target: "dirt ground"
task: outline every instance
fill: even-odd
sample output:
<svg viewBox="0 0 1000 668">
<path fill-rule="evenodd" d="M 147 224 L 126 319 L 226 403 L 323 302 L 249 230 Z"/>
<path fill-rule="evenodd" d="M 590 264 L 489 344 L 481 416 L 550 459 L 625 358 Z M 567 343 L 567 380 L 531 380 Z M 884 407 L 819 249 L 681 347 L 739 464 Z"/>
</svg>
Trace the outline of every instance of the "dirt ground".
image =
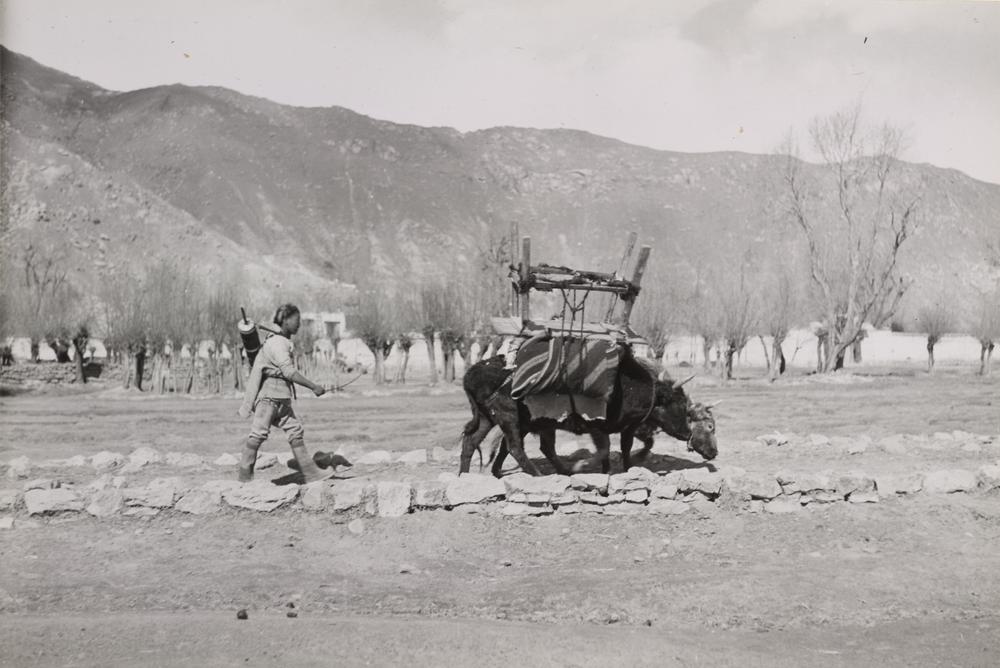
<svg viewBox="0 0 1000 668">
<path fill-rule="evenodd" d="M 360 535 L 347 530 L 348 516 L 287 510 L 266 514 L 227 509 L 211 517 L 162 512 L 158 517 L 97 519 L 81 514 L 35 520 L 18 514 L 14 529 L 0 531 L 0 665 L 311 665 L 462 665 L 472 657 L 480 665 L 594 665 L 616 660 L 634 665 L 998 665 L 1000 655 L 1000 495 L 979 493 L 906 498 L 874 504 L 829 504 L 790 515 L 755 514 L 715 509 L 673 517 L 561 515 L 515 518 L 430 510 L 395 519 L 366 518 Z M 925 472 L 941 468 L 974 468 L 1000 459 L 1000 380 L 973 377 L 967 368 L 936 375 L 877 371 L 825 379 L 801 377 L 774 383 L 697 378 L 689 387 L 696 400 L 724 400 L 717 410 L 721 454 L 714 464 L 762 472 L 805 471 Z M 109 450 L 126 453 L 138 446 L 215 456 L 236 451 L 247 425 L 235 417 L 237 399 L 160 398 L 94 390 L 14 394 L 0 398 L 0 462 L 24 454 L 35 462 Z M 378 390 L 363 385 L 349 395 L 300 401 L 310 447 L 350 452 L 444 447 L 454 452 L 469 409 L 458 387 Z M 457 466 L 448 461 L 420 466 L 354 467 L 356 477 L 430 479 Z M 677 442 L 659 441 L 650 468 L 702 465 Z M 957 430 L 994 437 L 967 449 L 933 434 Z M 904 452 L 885 452 L 876 441 L 892 434 L 911 434 Z M 207 468 L 181 474 L 194 480 L 227 477 L 232 471 Z M 788 446 L 765 445 L 753 439 L 777 431 L 790 436 Z M 128 480 L 180 474 L 154 464 Z M 59 478 L 83 483 L 95 473 L 61 468 Z M 874 440 L 865 452 L 849 456 L 844 446 L 868 436 Z M 264 448 L 284 455 L 288 448 L 277 434 Z M 809 433 L 834 439 L 828 446 L 809 443 Z M 242 607 L 251 619 L 235 619 Z"/>
</svg>

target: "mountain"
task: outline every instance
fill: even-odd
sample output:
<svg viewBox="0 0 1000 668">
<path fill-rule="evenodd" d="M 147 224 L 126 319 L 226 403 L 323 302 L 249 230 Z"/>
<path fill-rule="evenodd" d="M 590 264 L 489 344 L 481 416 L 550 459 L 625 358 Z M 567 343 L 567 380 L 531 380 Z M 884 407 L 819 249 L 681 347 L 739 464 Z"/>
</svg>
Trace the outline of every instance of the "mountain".
<svg viewBox="0 0 1000 668">
<path fill-rule="evenodd" d="M 533 239 L 534 260 L 615 269 L 627 230 L 638 230 L 641 242 L 654 246 L 652 267 L 717 262 L 712 249 L 759 234 L 771 221 L 769 188 L 780 163 L 776 157 L 738 153 L 687 154 L 640 147 L 578 131 L 503 127 L 467 133 L 379 121 L 339 107 L 300 109 L 220 88 L 170 85 L 126 92 L 108 91 L 5 49 L 1 51 L 6 223 L 16 230 L 58 234 L 78 259 L 80 275 L 96 275 L 112 266 L 139 265 L 153 256 L 186 257 L 205 271 L 221 273 L 247 266 L 260 287 L 299 284 L 337 291 L 373 272 L 404 277 L 443 272 L 469 261 L 488 238 L 504 236 L 512 220 Z M 906 269 L 926 278 L 986 264 L 986 240 L 995 235 L 1000 215 L 1000 186 L 977 181 L 957 171 L 905 163 L 902 176 L 920 191 L 924 222 L 907 251 Z"/>
</svg>

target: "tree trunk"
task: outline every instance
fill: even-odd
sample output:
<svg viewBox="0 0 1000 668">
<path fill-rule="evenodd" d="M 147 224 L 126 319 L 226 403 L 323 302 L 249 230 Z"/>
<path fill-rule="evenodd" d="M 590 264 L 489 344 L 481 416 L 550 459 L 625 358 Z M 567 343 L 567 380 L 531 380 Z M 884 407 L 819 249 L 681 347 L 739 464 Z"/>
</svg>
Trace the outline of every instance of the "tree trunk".
<svg viewBox="0 0 1000 668">
<path fill-rule="evenodd" d="M 455 378 L 455 365 L 454 361 L 455 353 L 454 349 L 445 343 L 442 348 L 444 369 L 443 370 L 444 381 L 448 383 L 453 382 Z"/>
<path fill-rule="evenodd" d="M 131 353 L 126 351 L 123 357 L 122 367 L 123 371 L 123 388 L 127 390 L 130 388 L 133 376 L 132 371 L 133 358 Z"/>
<path fill-rule="evenodd" d="M 771 358 L 773 361 L 769 367 L 769 379 L 773 382 L 780 375 L 784 373 L 785 369 L 785 360 L 782 348 L 784 337 L 776 336 L 772 338 L 772 351 Z"/>
<path fill-rule="evenodd" d="M 438 382 L 438 373 L 436 365 L 435 336 L 433 331 L 424 331 L 424 338 L 427 349 L 429 364 L 429 368 L 430 384 L 435 386 Z"/>
<path fill-rule="evenodd" d="M 406 380 L 406 373 L 408 365 L 410 353 L 410 345 L 404 346 L 406 347 L 401 346 L 402 354 L 402 358 L 397 371 L 396 382 L 405 384 Z"/>
<path fill-rule="evenodd" d="M 39 363 L 39 352 L 40 344 L 38 340 L 34 338 L 30 338 L 30 356 L 33 363 Z"/>
<path fill-rule="evenodd" d="M 71 360 L 69 356 L 69 345 L 63 339 L 54 339 L 56 340 L 47 341 L 47 345 L 53 350 L 57 362 L 61 364 L 69 363 Z"/>
<path fill-rule="evenodd" d="M 135 385 L 138 390 L 142 391 L 142 384 L 145 367 L 146 352 L 144 348 L 142 348 L 135 353 Z"/>
<path fill-rule="evenodd" d="M 703 367 L 707 371 L 710 367 L 710 359 L 712 344 L 708 338 L 703 336 L 702 338 L 703 358 L 704 360 Z"/>
<path fill-rule="evenodd" d="M 979 375 L 986 376 L 990 374 L 991 358 L 995 344 L 989 340 L 980 340 L 981 345 L 980 366 Z"/>
<path fill-rule="evenodd" d="M 855 364 L 861 364 L 863 360 L 862 353 L 862 339 L 859 339 L 853 343 L 851 347 L 852 351 L 852 359 Z"/>
<path fill-rule="evenodd" d="M 384 366 L 385 356 L 383 347 L 376 344 L 374 354 L 375 358 L 374 379 L 376 385 L 381 385 L 385 383 L 384 372 Z"/>
<path fill-rule="evenodd" d="M 76 370 L 76 378 L 78 382 L 85 384 L 86 380 L 84 366 L 84 350 L 74 344 L 74 358 Z"/>
<path fill-rule="evenodd" d="M 724 365 L 724 377 L 727 381 L 732 379 L 733 360 L 737 352 L 737 348 L 732 345 L 728 345 L 725 350 Z"/>
<path fill-rule="evenodd" d="M 844 368 L 845 359 L 847 350 L 845 348 L 838 350 L 835 360 L 834 371 L 840 370 Z"/>
<path fill-rule="evenodd" d="M 932 373 L 934 369 L 935 362 L 934 355 L 934 348 L 937 342 L 935 338 L 931 336 L 928 336 L 926 347 L 928 355 L 928 373 Z"/>
<path fill-rule="evenodd" d="M 760 334 L 758 337 L 762 347 L 765 358 L 766 366 L 767 371 L 769 376 L 772 366 L 771 357 L 768 350 L 764 337 Z"/>
</svg>

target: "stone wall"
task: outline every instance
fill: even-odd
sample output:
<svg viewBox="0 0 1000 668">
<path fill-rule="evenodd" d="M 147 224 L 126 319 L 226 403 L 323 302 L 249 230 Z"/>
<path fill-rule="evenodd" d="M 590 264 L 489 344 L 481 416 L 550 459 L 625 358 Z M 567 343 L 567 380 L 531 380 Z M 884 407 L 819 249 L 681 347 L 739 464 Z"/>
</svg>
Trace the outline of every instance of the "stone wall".
<svg viewBox="0 0 1000 668">
<path fill-rule="evenodd" d="M 227 453 L 211 462 L 194 453 L 162 453 L 144 446 L 127 455 L 108 451 L 92 456 L 34 463 L 24 456 L 10 460 L 2 467 L 7 489 L 0 489 L 0 525 L 13 526 L 14 517 L 86 512 L 94 516 L 151 516 L 164 512 L 206 514 L 231 509 L 271 512 L 280 509 L 388 517 L 399 517 L 416 511 L 437 510 L 504 516 L 544 515 L 553 513 L 619 515 L 677 515 L 686 513 L 739 512 L 793 513 L 833 503 L 870 504 L 922 494 L 993 493 L 1000 488 L 1000 461 L 982 466 L 977 470 L 949 469 L 897 475 L 873 475 L 861 471 L 806 473 L 785 470 L 774 474 L 754 473 L 734 468 L 718 471 L 695 467 L 659 474 L 637 466 L 624 473 L 533 477 L 519 473 L 499 479 L 484 475 L 443 473 L 433 480 L 407 481 L 335 480 L 303 486 L 292 484 L 277 487 L 269 479 L 242 484 L 233 480 L 236 457 Z M 136 484 L 134 476 L 153 464 L 177 473 Z M 198 483 L 185 480 L 184 473 L 214 469 L 227 478 Z M 273 453 L 262 453 L 257 469 L 275 467 L 280 459 Z M 61 483 L 59 475 L 79 479 L 81 473 L 95 476 L 87 483 Z M 418 459 L 406 453 L 407 461 Z"/>
</svg>

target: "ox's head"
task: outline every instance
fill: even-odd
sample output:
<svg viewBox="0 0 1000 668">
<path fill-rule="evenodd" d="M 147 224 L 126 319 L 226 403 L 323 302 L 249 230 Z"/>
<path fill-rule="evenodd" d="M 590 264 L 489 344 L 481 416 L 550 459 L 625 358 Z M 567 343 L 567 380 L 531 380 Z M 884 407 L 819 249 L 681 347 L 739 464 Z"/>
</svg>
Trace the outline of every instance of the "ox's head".
<svg viewBox="0 0 1000 668">
<path fill-rule="evenodd" d="M 675 438 L 687 442 L 687 449 L 698 453 L 706 460 L 713 460 L 718 455 L 715 420 L 712 411 L 714 404 L 695 403 L 690 400 L 682 386 L 694 376 L 678 381 L 672 381 L 662 373 L 656 382 L 654 405 L 647 422 Z"/>
</svg>

